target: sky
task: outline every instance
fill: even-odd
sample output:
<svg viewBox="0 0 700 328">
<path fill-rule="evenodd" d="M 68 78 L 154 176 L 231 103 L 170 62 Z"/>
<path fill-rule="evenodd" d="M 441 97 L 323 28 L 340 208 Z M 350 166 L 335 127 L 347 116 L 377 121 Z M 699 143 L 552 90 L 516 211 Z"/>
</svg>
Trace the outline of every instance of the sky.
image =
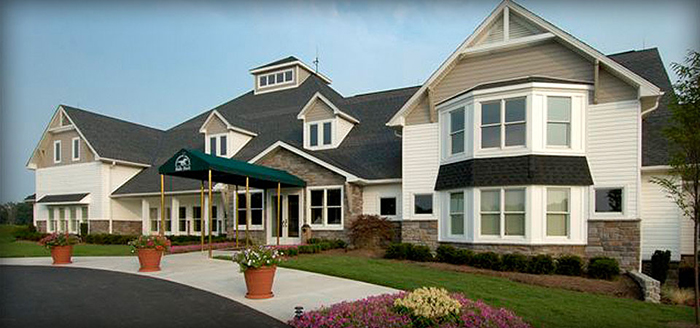
<svg viewBox="0 0 700 328">
<path fill-rule="evenodd" d="M 333 80 L 332 87 L 345 96 L 421 84 L 494 9 L 499 1 L 207 1 L 24 1 L 0 0 L 0 202 L 17 201 L 34 192 L 34 172 L 27 169 L 26 164 L 57 106 L 65 104 L 161 129 L 166 129 L 249 91 L 254 84 L 248 69 L 291 55 L 295 56 L 310 64 L 318 53 L 320 71 Z M 671 62 L 682 62 L 688 49 L 700 50 L 700 1 L 566 1 L 520 0 L 520 4 L 606 54 L 657 47 L 674 82 L 676 77 L 670 70 Z"/>
</svg>

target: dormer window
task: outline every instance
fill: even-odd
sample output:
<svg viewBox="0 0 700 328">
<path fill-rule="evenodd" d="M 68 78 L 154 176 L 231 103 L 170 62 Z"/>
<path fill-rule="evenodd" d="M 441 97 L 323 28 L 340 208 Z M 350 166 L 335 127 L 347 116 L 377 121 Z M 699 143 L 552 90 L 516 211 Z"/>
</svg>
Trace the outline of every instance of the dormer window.
<svg viewBox="0 0 700 328">
<path fill-rule="evenodd" d="M 287 69 L 289 70 L 275 72 L 268 74 L 260 75 L 258 79 L 260 88 L 273 86 L 283 84 L 292 83 L 294 79 L 294 69 Z"/>
<path fill-rule="evenodd" d="M 297 118 L 304 121 L 304 126 L 303 130 L 304 136 L 303 140 L 304 148 L 314 150 L 319 150 L 337 148 L 348 134 L 359 121 L 340 109 L 325 97 L 318 92 L 310 99 L 297 116 Z"/>
<path fill-rule="evenodd" d="M 217 156 L 224 157 L 228 157 L 228 153 L 227 136 L 225 133 L 220 135 L 215 135 L 209 136 L 209 149 L 207 153 Z"/>
<path fill-rule="evenodd" d="M 329 146 L 333 144 L 333 125 L 331 120 L 326 122 L 317 122 L 308 124 L 308 131 L 309 145 L 310 147 Z"/>
</svg>

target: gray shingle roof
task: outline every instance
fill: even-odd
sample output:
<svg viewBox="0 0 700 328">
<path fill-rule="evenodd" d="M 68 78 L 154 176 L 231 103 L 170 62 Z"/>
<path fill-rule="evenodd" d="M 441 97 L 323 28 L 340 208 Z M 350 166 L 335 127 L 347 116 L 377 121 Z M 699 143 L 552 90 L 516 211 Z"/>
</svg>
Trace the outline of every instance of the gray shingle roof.
<svg viewBox="0 0 700 328">
<path fill-rule="evenodd" d="M 671 83 L 657 48 L 636 51 L 631 51 L 610 55 L 608 57 L 636 73 L 661 89 L 665 94 L 661 99 L 660 103 L 657 109 L 649 114 L 643 119 L 642 126 L 642 166 L 668 165 L 669 160 L 669 144 L 662 132 L 663 128 L 668 124 L 671 117 L 671 113 L 668 108 L 668 104 L 671 99 L 671 94 L 673 90 Z"/>
<path fill-rule="evenodd" d="M 255 70 L 259 69 L 273 66 L 283 64 L 292 62 L 299 61 L 299 59 L 293 56 L 288 56 L 290 57 L 285 58 L 260 66 L 254 68 L 251 70 Z"/>
<path fill-rule="evenodd" d="M 80 201 L 90 193 L 80 193 L 78 194 L 69 194 L 51 195 L 47 195 L 43 197 L 36 202 L 40 203 L 49 203 L 72 202 L 76 202 Z"/>
</svg>

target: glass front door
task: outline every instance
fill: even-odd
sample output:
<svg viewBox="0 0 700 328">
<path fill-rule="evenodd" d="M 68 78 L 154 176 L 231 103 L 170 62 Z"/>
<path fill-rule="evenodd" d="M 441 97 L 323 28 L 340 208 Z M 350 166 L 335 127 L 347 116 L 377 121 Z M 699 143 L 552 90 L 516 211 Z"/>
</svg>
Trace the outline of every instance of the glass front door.
<svg viewBox="0 0 700 328">
<path fill-rule="evenodd" d="M 288 193 L 282 192 L 280 196 L 281 204 L 279 209 L 281 215 L 278 221 L 277 204 L 278 200 L 276 192 L 271 192 L 270 196 L 268 212 L 268 228 L 268 244 L 275 245 L 279 236 L 279 244 L 296 244 L 300 243 L 301 202 L 300 193 Z"/>
</svg>

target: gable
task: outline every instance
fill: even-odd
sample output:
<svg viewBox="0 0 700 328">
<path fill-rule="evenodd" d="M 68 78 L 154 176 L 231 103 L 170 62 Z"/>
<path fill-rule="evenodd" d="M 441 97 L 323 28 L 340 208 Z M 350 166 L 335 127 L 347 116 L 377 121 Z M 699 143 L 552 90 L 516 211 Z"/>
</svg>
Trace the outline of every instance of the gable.
<svg viewBox="0 0 700 328">
<path fill-rule="evenodd" d="M 307 122 L 323 120 L 329 119 L 333 119 L 335 116 L 332 109 L 323 101 L 317 98 L 314 103 L 311 107 L 306 113 L 305 118 Z"/>
<path fill-rule="evenodd" d="M 215 115 L 203 126 L 203 130 L 205 130 L 207 134 L 219 134 L 228 132 L 228 129 L 226 124 L 216 115 Z"/>
<path fill-rule="evenodd" d="M 32 158 L 31 162 L 36 165 L 36 168 L 41 168 L 90 162 L 95 160 L 95 156 L 83 138 L 78 133 L 75 129 L 68 130 L 54 133 L 52 132 L 47 132 L 46 136 L 41 140 L 35 154 Z M 79 138 L 80 141 L 79 160 L 76 161 L 72 160 L 72 143 L 74 138 Z M 54 142 L 59 141 L 61 145 L 61 159 L 60 163 L 54 163 Z"/>
<path fill-rule="evenodd" d="M 254 162 L 257 164 L 277 169 L 283 170 L 304 180 L 308 186 L 335 185 L 340 185 L 345 183 L 345 177 L 307 159 L 295 154 L 288 150 L 281 147 L 279 147 Z"/>
</svg>

